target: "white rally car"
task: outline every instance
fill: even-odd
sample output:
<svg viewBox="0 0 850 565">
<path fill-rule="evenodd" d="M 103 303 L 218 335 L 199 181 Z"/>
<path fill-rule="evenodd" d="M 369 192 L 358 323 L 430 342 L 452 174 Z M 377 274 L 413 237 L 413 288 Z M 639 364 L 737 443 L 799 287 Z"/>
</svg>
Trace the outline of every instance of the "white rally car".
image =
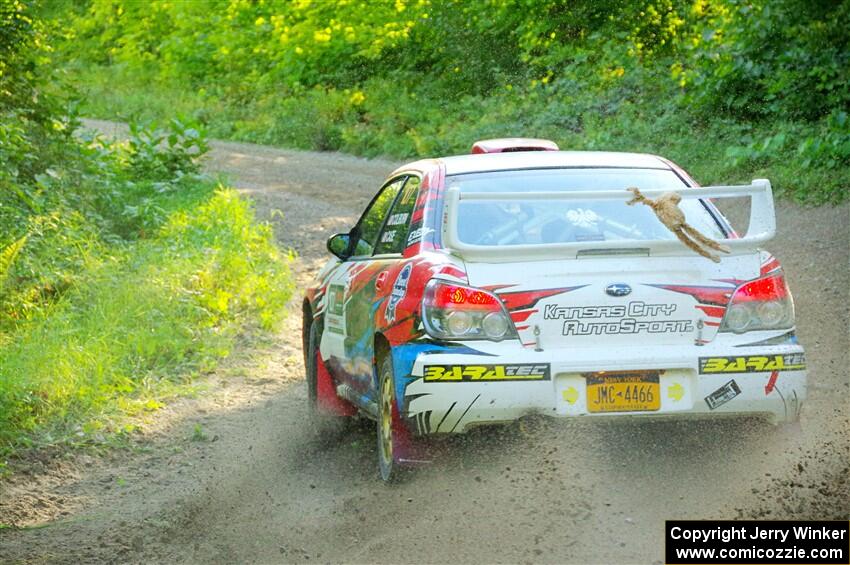
<svg viewBox="0 0 850 565">
<path fill-rule="evenodd" d="M 335 257 L 321 271 L 304 299 L 304 347 L 310 403 L 317 412 L 345 416 L 359 413 L 376 420 L 379 468 L 387 480 L 399 465 L 420 459 L 418 447 L 423 436 L 462 432 L 474 425 L 510 421 L 532 413 L 557 417 L 656 416 L 681 417 L 756 414 L 781 422 L 796 420 L 806 395 L 805 353 L 796 338 L 793 301 L 777 259 L 759 247 L 775 234 L 772 188 L 766 179 L 742 186 L 699 187 L 684 171 L 664 158 L 644 154 L 560 151 L 546 140 L 508 139 L 477 142 L 472 154 L 413 162 L 393 171 L 351 232 L 330 237 L 328 248 Z M 647 199 L 676 192 L 689 227 L 729 249 L 716 263 L 682 244 L 648 205 L 627 205 L 636 186 Z M 748 232 L 740 237 L 712 203 L 713 198 L 749 197 L 752 201 Z"/>
</svg>

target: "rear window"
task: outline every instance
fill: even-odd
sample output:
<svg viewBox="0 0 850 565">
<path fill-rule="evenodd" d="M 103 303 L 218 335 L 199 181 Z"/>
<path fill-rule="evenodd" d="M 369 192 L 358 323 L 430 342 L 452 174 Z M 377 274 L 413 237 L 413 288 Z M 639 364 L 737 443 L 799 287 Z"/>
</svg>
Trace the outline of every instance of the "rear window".
<svg viewBox="0 0 850 565">
<path fill-rule="evenodd" d="M 627 206 L 625 202 L 592 200 L 591 192 L 601 190 L 620 190 L 628 188 L 681 190 L 688 188 L 673 171 L 652 169 L 597 168 L 593 169 L 561 169 L 506 171 L 449 176 L 446 180 L 447 188 L 459 187 L 462 192 L 534 192 L 587 191 L 588 200 L 557 200 L 461 201 L 458 213 L 458 237 L 463 243 L 486 246 L 495 246 L 630 240 L 668 240 L 676 238 L 658 219 L 650 208 L 644 205 Z M 698 200 L 683 200 L 680 205 L 689 224 L 709 237 L 717 239 L 724 237 L 717 224 Z"/>
</svg>

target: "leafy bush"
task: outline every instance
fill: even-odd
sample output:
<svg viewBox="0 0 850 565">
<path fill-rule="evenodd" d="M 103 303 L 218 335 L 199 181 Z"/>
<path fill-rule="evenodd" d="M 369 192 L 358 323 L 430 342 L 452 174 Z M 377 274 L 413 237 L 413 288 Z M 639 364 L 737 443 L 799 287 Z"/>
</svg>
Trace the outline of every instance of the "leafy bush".
<svg viewBox="0 0 850 565">
<path fill-rule="evenodd" d="M 762 140 L 752 142 L 745 146 L 732 146 L 727 149 L 726 154 L 730 159 L 733 166 L 738 166 L 744 163 L 751 162 L 751 163 L 764 162 L 771 158 L 776 158 L 781 151 L 785 148 L 787 136 L 783 131 L 774 135 L 768 136 Z"/>
<path fill-rule="evenodd" d="M 822 167 L 833 169 L 850 166 L 850 122 L 847 112 L 835 110 L 830 114 L 820 135 L 807 137 L 799 146 L 798 153 L 803 159 L 801 165 L 805 168 Z"/>
<path fill-rule="evenodd" d="M 158 131 L 155 124 L 150 124 L 146 127 L 141 127 L 135 123 L 130 123 L 130 129 L 128 158 L 132 172 L 144 178 L 164 180 L 174 180 L 185 174 L 197 173 L 199 168 L 195 159 L 208 151 L 208 146 L 205 136 L 202 132 L 178 119 L 174 118 L 169 123 L 169 132 Z"/>
</svg>

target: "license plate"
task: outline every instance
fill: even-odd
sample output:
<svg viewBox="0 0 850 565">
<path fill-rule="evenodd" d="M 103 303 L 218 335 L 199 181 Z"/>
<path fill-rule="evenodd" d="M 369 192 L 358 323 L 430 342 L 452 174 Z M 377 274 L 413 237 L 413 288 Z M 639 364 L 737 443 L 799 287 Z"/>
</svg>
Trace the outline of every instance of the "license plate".
<svg viewBox="0 0 850 565">
<path fill-rule="evenodd" d="M 658 370 L 650 372 L 604 373 L 593 373 L 585 374 L 587 385 L 587 403 L 588 411 L 593 413 L 606 412 L 657 411 L 660 407 L 660 395 L 659 374 Z"/>
</svg>

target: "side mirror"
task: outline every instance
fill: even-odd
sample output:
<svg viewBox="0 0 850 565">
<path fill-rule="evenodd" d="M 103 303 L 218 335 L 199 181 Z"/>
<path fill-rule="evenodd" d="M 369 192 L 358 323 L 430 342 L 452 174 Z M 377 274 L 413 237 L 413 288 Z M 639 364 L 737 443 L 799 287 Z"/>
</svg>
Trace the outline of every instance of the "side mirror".
<svg viewBox="0 0 850 565">
<path fill-rule="evenodd" d="M 345 261 L 348 257 L 348 253 L 351 239 L 348 233 L 343 234 L 341 233 L 331 236 L 327 241 L 327 248 L 329 252 L 341 260 Z"/>
</svg>

